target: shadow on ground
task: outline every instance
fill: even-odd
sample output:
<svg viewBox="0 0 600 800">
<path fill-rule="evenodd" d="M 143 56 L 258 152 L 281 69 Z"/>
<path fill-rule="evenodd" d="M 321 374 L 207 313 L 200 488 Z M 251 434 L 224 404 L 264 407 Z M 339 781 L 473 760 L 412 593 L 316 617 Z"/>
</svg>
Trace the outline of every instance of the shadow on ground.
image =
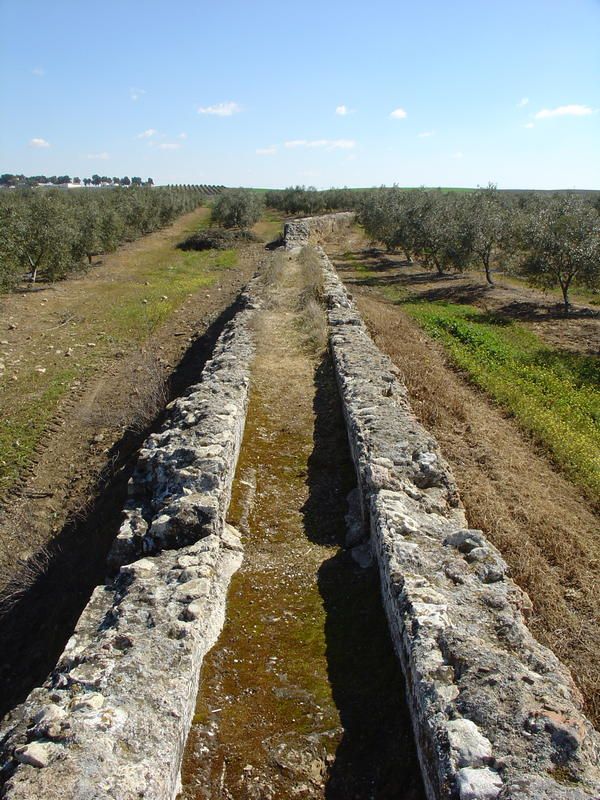
<svg viewBox="0 0 600 800">
<path fill-rule="evenodd" d="M 325 796 L 330 800 L 345 800 L 349 798 L 369 798 L 375 800 L 422 800 L 424 793 L 405 695 L 404 679 L 393 649 L 380 597 L 377 567 L 366 569 L 358 567 L 347 550 L 340 550 L 319 568 L 318 584 L 326 614 L 326 653 L 333 698 L 339 712 L 344 732 L 328 774 Z M 324 544 L 343 544 L 345 532 L 346 495 L 356 484 L 331 361 L 327 355 L 316 371 L 314 448 L 309 460 L 307 478 L 310 494 L 303 510 L 306 533 L 310 540 Z"/>
<path fill-rule="evenodd" d="M 392 256 L 376 249 L 366 249 L 353 254 L 349 252 L 334 258 L 335 268 L 342 274 L 347 284 L 370 288 L 395 287 L 404 291 L 404 295 L 398 303 L 408 299 L 412 302 L 445 302 L 486 307 L 488 303 L 493 305 L 494 313 L 509 319 L 531 322 L 565 318 L 564 304 L 554 297 L 534 299 L 522 299 L 523 292 L 532 294 L 533 290 L 502 284 L 502 272 L 496 272 L 496 283 L 493 287 L 482 280 L 473 279 L 473 273 L 445 273 L 441 275 L 434 271 L 420 270 L 418 262 L 409 262 L 399 256 Z M 600 313 L 597 309 L 581 305 L 571 307 L 568 318 L 573 320 L 598 318 Z"/>
<path fill-rule="evenodd" d="M 104 582 L 106 556 L 119 528 L 127 495 L 127 483 L 134 467 L 138 451 L 146 437 L 164 422 L 166 412 L 162 411 L 144 431 L 127 431 L 108 453 L 105 469 L 98 479 L 93 499 L 84 510 L 66 524 L 43 552 L 35 555 L 7 588 L 0 599 L 0 717 L 25 699 L 33 688 L 42 684 L 55 665 L 95 587 Z M 169 400 L 181 395 L 190 385 L 196 383 L 220 333 L 239 308 L 239 297 L 190 346 L 170 377 Z"/>
</svg>

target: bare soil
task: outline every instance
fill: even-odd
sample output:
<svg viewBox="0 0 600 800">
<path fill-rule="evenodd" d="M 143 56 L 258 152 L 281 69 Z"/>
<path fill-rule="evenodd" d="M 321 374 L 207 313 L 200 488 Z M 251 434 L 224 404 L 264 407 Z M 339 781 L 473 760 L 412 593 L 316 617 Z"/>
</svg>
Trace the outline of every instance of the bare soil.
<svg viewBox="0 0 600 800">
<path fill-rule="evenodd" d="M 600 353 L 600 301 L 596 304 L 578 302 L 575 296 L 570 314 L 565 318 L 562 304 L 555 294 L 533 289 L 497 273 L 494 287 L 487 284 L 483 275 L 475 272 L 440 276 L 433 271 L 425 269 L 417 262 L 410 264 L 400 255 L 387 253 L 367 247 L 363 234 L 355 231 L 343 245 L 348 248 L 343 252 L 336 248 L 336 264 L 349 282 L 358 287 L 369 287 L 383 292 L 387 288 L 402 292 L 414 300 L 439 301 L 472 305 L 484 311 L 500 315 L 523 323 L 551 345 L 576 352 L 595 354 Z M 365 272 L 356 269 L 358 265 L 364 265 Z"/>
<path fill-rule="evenodd" d="M 530 594 L 535 609 L 530 624 L 537 638 L 552 649 L 571 670 L 583 696 L 589 717 L 600 724 L 600 590 L 600 521 L 581 492 L 560 473 L 526 435 L 481 392 L 467 383 L 451 366 L 441 346 L 427 336 L 401 308 L 385 298 L 384 286 L 404 286 L 411 295 L 467 303 L 519 318 L 554 345 L 588 353 L 598 350 L 600 322 L 590 309 L 578 308 L 571 319 L 565 319 L 544 295 L 514 286 L 499 286 L 489 289 L 473 275 L 438 279 L 414 265 L 401 264 L 399 259 L 364 250 L 364 241 L 356 234 L 349 240 L 333 244 L 327 249 L 346 283 L 350 285 L 373 338 L 402 371 L 416 416 L 436 437 L 453 470 L 471 526 L 482 529 L 503 554 L 517 583 Z M 356 269 L 358 263 L 369 264 L 370 276 Z"/>
<path fill-rule="evenodd" d="M 254 268 L 256 246 L 243 250 L 236 268 L 219 271 L 213 284 L 190 296 L 148 339 L 105 349 L 90 375 L 83 368 L 59 406 L 37 451 L 34 461 L 12 488 L 0 510 L 0 588 L 13 578 L 19 564 L 24 565 L 59 532 L 70 518 L 83 516 L 96 495 L 99 481 L 103 484 L 121 460 L 125 443 L 151 424 L 168 399 L 168 394 L 177 391 L 179 379 L 175 373 L 185 353 L 233 302 Z M 46 364 L 49 358 L 78 346 L 87 347 L 94 316 L 102 317 L 102 304 L 90 308 L 90 299 L 108 284 L 136 280 L 131 275 L 131 262 L 145 259 L 166 245 L 173 250 L 185 230 L 204 217 L 206 209 L 182 217 L 172 226 L 121 248 L 117 253 L 105 257 L 88 274 L 21 295 L 6 296 L 0 299 L 3 320 L 9 320 L 10 356 L 13 363 Z M 72 325 L 59 322 L 86 307 L 74 339 Z"/>
<path fill-rule="evenodd" d="M 231 584 L 224 632 L 204 663 L 197 709 L 183 764 L 183 799 L 217 798 L 248 799 L 329 798 L 396 798 L 419 800 L 423 795 L 400 669 L 393 652 L 380 600 L 376 569 L 362 570 L 341 546 L 345 530 L 346 495 L 356 484 L 331 365 L 327 356 L 307 353 L 299 320 L 300 271 L 294 260 L 286 271 L 286 281 L 261 316 L 250 406 L 229 521 L 242 531 L 245 550 L 244 563 Z"/>
<path fill-rule="evenodd" d="M 254 245 L 239 252 L 236 268 L 219 271 L 213 283 L 192 295 L 144 342 L 103 354 L 92 373 L 81 378 L 61 404 L 42 441 L 30 471 L 14 486 L 0 510 L 0 653 L 0 716 L 27 696 L 31 689 L 43 682 L 54 665 L 94 587 L 104 580 L 106 554 L 118 529 L 137 450 L 147 435 L 161 424 L 164 405 L 197 380 L 223 326 L 235 314 L 237 297 L 264 251 L 264 245 Z M 2 298 L 3 310 L 19 321 L 11 339 L 13 351 L 21 350 L 24 359 L 41 359 L 50 324 L 65 307 L 73 308 L 79 294 L 85 302 L 96 283 L 130 280 L 131 259 L 154 257 L 158 248 L 174 249 L 183 232 L 203 216 L 194 212 L 165 230 L 130 245 L 105 260 L 102 267 L 81 278 L 48 288 L 46 301 L 36 322 L 30 308 L 36 295 Z"/>
</svg>

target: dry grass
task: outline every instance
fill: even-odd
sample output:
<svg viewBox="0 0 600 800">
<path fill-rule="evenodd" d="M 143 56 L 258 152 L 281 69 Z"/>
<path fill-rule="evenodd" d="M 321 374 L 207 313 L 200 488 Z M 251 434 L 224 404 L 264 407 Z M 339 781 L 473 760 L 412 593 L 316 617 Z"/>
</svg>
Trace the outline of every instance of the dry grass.
<svg viewBox="0 0 600 800">
<path fill-rule="evenodd" d="M 169 400 L 168 378 L 156 355 L 147 352 L 138 368 L 144 375 L 144 382 L 139 382 L 134 390 L 135 398 L 133 405 L 134 415 L 128 424 L 133 433 L 142 433 L 150 426 L 164 408 Z"/>
<path fill-rule="evenodd" d="M 261 271 L 261 274 L 265 289 L 264 288 L 263 301 L 266 308 L 271 309 L 278 307 L 281 299 L 281 287 L 284 275 L 289 266 L 289 261 L 291 257 L 285 251 L 277 251 L 270 257 L 266 261 Z"/>
<path fill-rule="evenodd" d="M 298 307 L 299 315 L 299 327 L 302 333 L 305 347 L 313 353 L 319 353 L 323 351 L 327 343 L 327 323 L 322 301 L 323 295 L 323 272 L 320 258 L 312 247 L 304 247 L 298 256 L 298 260 L 301 268 L 302 288 L 299 297 Z"/>
<path fill-rule="evenodd" d="M 416 416 L 436 437 L 455 474 L 471 525 L 482 529 L 503 554 L 517 583 L 530 594 L 535 609 L 530 625 L 537 638 L 552 649 L 570 668 L 584 698 L 588 715 L 597 725 L 600 721 L 600 643 L 598 573 L 600 565 L 600 542 L 598 520 L 577 488 L 556 471 L 525 435 L 478 391 L 465 383 L 450 367 L 441 346 L 432 341 L 399 308 L 363 295 L 358 298 L 360 309 L 377 343 L 402 370 Z"/>
</svg>

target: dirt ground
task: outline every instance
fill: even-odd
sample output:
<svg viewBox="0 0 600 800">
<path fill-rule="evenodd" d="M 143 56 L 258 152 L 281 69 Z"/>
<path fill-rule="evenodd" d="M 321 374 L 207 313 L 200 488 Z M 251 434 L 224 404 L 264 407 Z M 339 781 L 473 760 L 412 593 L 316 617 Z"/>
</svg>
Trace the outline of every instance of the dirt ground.
<svg viewBox="0 0 600 800">
<path fill-rule="evenodd" d="M 243 532 L 244 562 L 231 584 L 225 629 L 203 665 L 199 699 L 183 765 L 183 799 L 230 798 L 234 800 L 307 798 L 401 800 L 421 800 L 423 793 L 399 665 L 394 655 L 380 599 L 376 569 L 361 569 L 341 546 L 345 531 L 346 496 L 356 482 L 331 365 L 326 353 L 307 352 L 299 324 L 298 299 L 302 287 L 296 260 L 287 263 L 285 285 L 258 321 L 258 349 L 252 372 L 252 393 L 229 519 Z"/>
<path fill-rule="evenodd" d="M 171 393 L 176 393 L 183 378 L 180 368 L 182 357 L 232 303 L 254 269 L 254 251 L 261 245 L 242 251 L 235 268 L 219 270 L 214 283 L 189 296 L 148 339 L 105 347 L 91 370 L 82 368 L 51 420 L 29 468 L 24 471 L 0 510 L 0 588 L 14 576 L 17 565 L 25 563 L 75 516 L 82 516 L 101 484 L 121 465 L 124 452 L 143 430 L 151 424 Z M 1 320 L 8 321 L 11 362 L 20 366 L 33 363 L 48 366 L 47 359 L 79 346 L 88 347 L 89 331 L 77 329 L 75 339 L 71 325 L 56 322 L 82 310 L 99 287 L 130 280 L 131 263 L 154 254 L 158 248 L 173 248 L 191 224 L 202 218 L 205 209 L 182 217 L 172 226 L 121 248 L 118 252 L 103 258 L 103 263 L 81 277 L 19 295 L 1 297 Z M 99 317 L 103 309 L 85 309 L 85 321 L 91 328 L 95 312 Z"/>
<path fill-rule="evenodd" d="M 402 255 L 385 253 L 368 247 L 363 236 L 356 231 L 343 245 L 348 250 L 336 252 L 336 263 L 356 287 L 378 289 L 382 295 L 386 288 L 403 293 L 415 300 L 442 301 L 472 305 L 484 311 L 498 314 L 523 323 L 551 345 L 581 353 L 600 354 L 600 297 L 597 305 L 580 302 L 574 294 L 571 314 L 565 318 L 561 301 L 556 294 L 533 289 L 500 274 L 496 275 L 496 285 L 492 287 L 487 284 L 483 275 L 476 273 L 438 275 L 433 271 L 423 269 L 418 263 L 408 264 Z M 355 269 L 358 264 L 365 266 L 364 273 Z"/>
<path fill-rule="evenodd" d="M 327 249 L 345 282 L 349 285 L 375 341 L 402 371 L 414 410 L 422 423 L 435 435 L 454 472 L 471 526 L 482 529 L 508 561 L 514 578 L 531 596 L 535 610 L 530 624 L 537 638 L 550 647 L 570 668 L 586 702 L 587 712 L 597 725 L 600 721 L 600 625 L 600 554 L 599 519 L 583 495 L 555 469 L 547 457 L 484 394 L 467 383 L 450 365 L 441 346 L 429 338 L 400 307 L 385 299 L 385 286 L 403 286 L 413 295 L 467 303 L 519 317 L 551 343 L 586 353 L 598 351 L 600 320 L 579 308 L 571 319 L 562 319 L 549 299 L 530 290 L 500 285 L 490 290 L 472 276 L 438 280 L 415 265 L 408 268 L 382 254 L 364 251 L 364 242 L 355 235 L 345 242 L 332 243 Z M 368 264 L 369 274 L 356 270 L 357 263 Z"/>
<path fill-rule="evenodd" d="M 223 326 L 235 312 L 237 297 L 265 251 L 262 243 L 239 251 L 235 267 L 216 271 L 210 284 L 189 295 L 141 345 L 132 340 L 127 346 L 107 347 L 92 367 L 76 379 L 47 427 L 31 466 L 11 489 L 0 509 L 0 653 L 0 716 L 43 681 L 59 656 L 93 588 L 104 579 L 106 554 L 119 526 L 135 455 L 148 433 L 161 423 L 164 404 L 197 380 Z M 30 304 L 41 302 L 33 295 L 4 297 L 1 310 L 17 321 L 18 327 L 10 331 L 13 356 L 20 350 L 24 362 L 45 358 L 44 347 L 58 314 L 84 303 L 95 286 L 129 281 L 131 264 L 171 253 L 184 233 L 204 216 L 203 210 L 179 219 L 173 226 L 129 245 L 103 261 L 103 265 L 84 276 L 48 288 L 36 322 Z M 69 326 L 61 326 L 51 333 L 55 349 L 65 349 L 60 337 L 69 338 Z M 85 315 L 91 327 L 94 323 L 92 316 Z"/>
</svg>

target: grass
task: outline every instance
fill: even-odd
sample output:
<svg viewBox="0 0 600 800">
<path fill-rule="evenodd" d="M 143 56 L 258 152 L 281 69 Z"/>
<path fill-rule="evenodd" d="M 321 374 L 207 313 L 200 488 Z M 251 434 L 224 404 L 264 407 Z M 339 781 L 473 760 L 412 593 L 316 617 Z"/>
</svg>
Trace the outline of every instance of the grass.
<svg viewBox="0 0 600 800">
<path fill-rule="evenodd" d="M 68 284 L 68 290 L 58 297 L 51 295 L 44 312 L 46 316 L 37 323 L 30 343 L 19 342 L 18 357 L 0 380 L 0 496 L 9 488 L 32 460 L 50 421 L 55 416 L 61 400 L 75 387 L 95 372 L 105 359 L 114 357 L 115 348 L 125 351 L 143 344 L 177 309 L 189 295 L 212 285 L 221 270 L 236 266 L 236 251 L 181 251 L 176 249 L 174 237 L 160 238 L 155 236 L 139 242 L 131 249 L 126 248 L 110 259 L 117 259 L 116 269 L 100 266 L 94 274 Z M 202 209 L 176 230 L 177 236 L 205 224 L 206 210 Z M 53 325 L 47 310 L 52 306 L 54 317 L 62 315 L 72 320 L 66 324 Z M 27 301 L 32 309 L 37 299 L 33 294 Z M 67 351 L 71 358 L 65 359 Z"/>
<path fill-rule="evenodd" d="M 269 209 L 265 209 L 262 218 L 253 226 L 252 231 L 260 238 L 267 243 L 275 240 L 282 233 L 283 227 L 283 216 L 280 212 Z"/>
<path fill-rule="evenodd" d="M 456 365 L 467 373 L 472 381 L 487 392 L 517 419 L 519 423 L 549 450 L 557 464 L 561 466 L 573 481 L 588 491 L 595 501 L 600 499 L 600 358 L 550 348 L 522 325 L 480 311 L 469 306 L 440 302 L 409 302 L 403 302 L 403 308 L 434 338 L 442 343 Z"/>
</svg>

